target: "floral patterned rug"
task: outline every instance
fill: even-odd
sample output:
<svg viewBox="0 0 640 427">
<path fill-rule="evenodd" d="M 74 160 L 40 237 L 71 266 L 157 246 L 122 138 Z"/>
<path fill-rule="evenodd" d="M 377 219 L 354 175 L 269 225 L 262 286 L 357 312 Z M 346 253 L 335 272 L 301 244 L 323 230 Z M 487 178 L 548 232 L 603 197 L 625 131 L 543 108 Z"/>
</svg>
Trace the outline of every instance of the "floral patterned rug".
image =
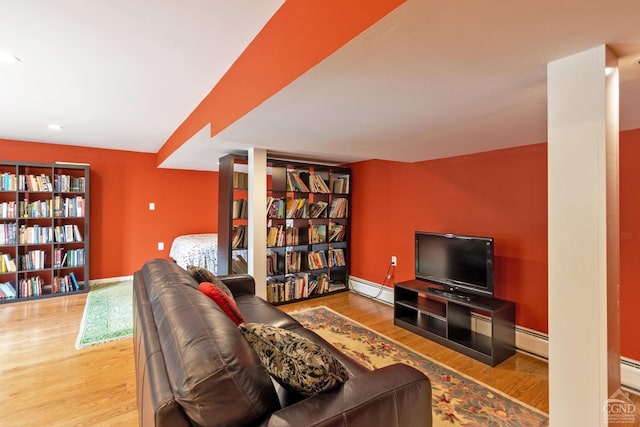
<svg viewBox="0 0 640 427">
<path fill-rule="evenodd" d="M 76 348 L 79 349 L 99 344 L 132 337 L 133 329 L 132 280 L 102 284 L 92 286 L 88 294 L 78 336 L 76 342 Z"/>
<path fill-rule="evenodd" d="M 414 367 L 427 374 L 432 384 L 433 408 L 433 426 L 547 426 L 549 417 L 542 412 L 512 399 L 489 387 L 440 364 L 352 320 L 325 307 L 316 307 L 305 310 L 289 313 L 306 327 L 314 331 L 340 350 L 372 369 L 400 362 Z"/>
</svg>

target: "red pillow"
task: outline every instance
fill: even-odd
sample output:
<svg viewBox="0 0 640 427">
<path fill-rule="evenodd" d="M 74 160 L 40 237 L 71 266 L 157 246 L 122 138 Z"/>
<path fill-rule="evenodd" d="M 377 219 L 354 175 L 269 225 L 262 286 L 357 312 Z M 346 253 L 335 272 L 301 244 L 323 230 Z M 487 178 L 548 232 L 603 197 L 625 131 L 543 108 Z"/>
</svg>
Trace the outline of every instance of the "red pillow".
<svg viewBox="0 0 640 427">
<path fill-rule="evenodd" d="M 233 299 L 210 282 L 203 282 L 199 284 L 198 289 L 217 303 L 219 307 L 223 310 L 236 325 L 246 322 L 242 314 L 238 309 Z"/>
</svg>

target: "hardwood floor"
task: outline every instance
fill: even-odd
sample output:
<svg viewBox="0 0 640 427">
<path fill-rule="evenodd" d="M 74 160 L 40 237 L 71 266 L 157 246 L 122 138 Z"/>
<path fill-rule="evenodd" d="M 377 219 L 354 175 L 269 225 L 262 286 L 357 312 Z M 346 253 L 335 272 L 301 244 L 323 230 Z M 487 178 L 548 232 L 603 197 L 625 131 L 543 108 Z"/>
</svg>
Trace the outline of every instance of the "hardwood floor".
<svg viewBox="0 0 640 427">
<path fill-rule="evenodd" d="M 132 340 L 125 340 L 79 350 L 75 350 L 75 341 L 83 311 L 86 294 L 0 305 L 0 376 L 2 383 L 0 390 L 0 425 L 8 427 L 19 426 L 137 426 L 137 414 L 135 396 L 135 381 Z M 548 396 L 547 363 L 519 353 L 495 368 L 490 367 L 393 325 L 393 310 L 391 306 L 348 292 L 279 307 L 286 311 L 321 305 L 325 305 L 422 353 L 542 411 L 548 412 Z"/>
<path fill-rule="evenodd" d="M 133 348 L 131 339 L 80 350 L 74 348 L 87 294 L 68 296 L 0 305 L 0 337 L 2 345 L 0 352 L 0 376 L 2 383 L 0 390 L 0 426 L 137 426 Z"/>
</svg>

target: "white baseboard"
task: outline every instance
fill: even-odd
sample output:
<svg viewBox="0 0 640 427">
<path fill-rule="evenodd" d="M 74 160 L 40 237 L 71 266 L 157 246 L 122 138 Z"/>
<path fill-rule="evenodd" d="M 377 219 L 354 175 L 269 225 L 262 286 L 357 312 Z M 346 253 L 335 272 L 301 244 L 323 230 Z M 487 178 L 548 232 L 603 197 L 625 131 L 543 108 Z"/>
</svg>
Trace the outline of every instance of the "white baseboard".
<svg viewBox="0 0 640 427">
<path fill-rule="evenodd" d="M 393 305 L 394 300 L 393 296 L 394 292 L 393 288 L 385 286 L 349 275 L 349 286 L 350 290 L 362 295 L 388 304 Z"/>
<path fill-rule="evenodd" d="M 640 393 L 640 362 L 635 360 L 624 357 L 621 357 L 621 379 L 622 385 L 626 387 L 631 389 L 637 393 Z"/>
<path fill-rule="evenodd" d="M 523 352 L 544 360 L 548 360 L 548 335 L 531 329 L 516 325 L 516 350 Z M 349 285 L 351 290 L 364 296 L 369 297 L 388 304 L 393 304 L 394 298 L 394 288 L 385 286 L 381 290 L 381 285 L 376 283 L 372 282 L 352 276 L 349 276 Z M 623 386 L 636 391 L 640 391 L 640 362 L 629 358 L 621 357 L 621 379 Z M 473 328 L 479 332 L 490 335 L 490 330 L 489 323 L 484 316 L 474 315 L 474 323 Z"/>
</svg>

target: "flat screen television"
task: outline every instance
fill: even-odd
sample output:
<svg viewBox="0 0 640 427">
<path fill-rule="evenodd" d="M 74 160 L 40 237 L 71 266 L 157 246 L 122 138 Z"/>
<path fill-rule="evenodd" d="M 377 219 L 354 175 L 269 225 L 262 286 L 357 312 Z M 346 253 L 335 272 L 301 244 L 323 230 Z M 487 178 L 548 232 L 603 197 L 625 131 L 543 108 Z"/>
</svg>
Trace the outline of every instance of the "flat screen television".
<svg viewBox="0 0 640 427">
<path fill-rule="evenodd" d="M 415 232 L 415 278 L 444 286 L 445 291 L 465 294 L 466 293 L 487 296 L 493 296 L 493 249 L 494 243 L 492 237 L 484 237 L 424 232 Z"/>
</svg>

